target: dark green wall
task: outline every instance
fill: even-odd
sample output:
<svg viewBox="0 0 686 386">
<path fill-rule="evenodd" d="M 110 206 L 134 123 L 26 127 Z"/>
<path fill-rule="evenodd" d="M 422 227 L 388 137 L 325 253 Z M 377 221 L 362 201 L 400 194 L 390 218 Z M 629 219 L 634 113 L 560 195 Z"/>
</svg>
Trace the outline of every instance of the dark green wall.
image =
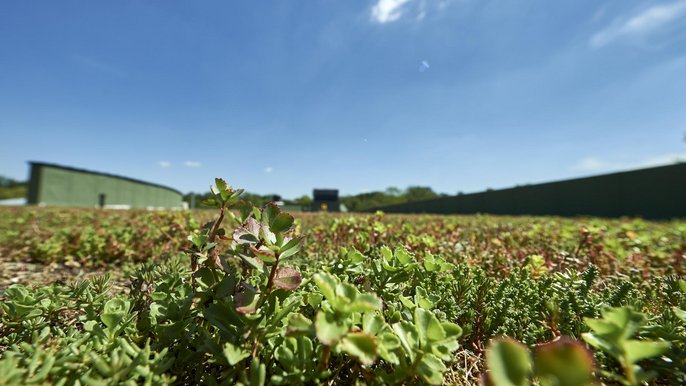
<svg viewBox="0 0 686 386">
<path fill-rule="evenodd" d="M 382 210 L 388 213 L 417 213 L 462 214 L 483 213 L 521 215 L 548 215 L 571 216 L 585 215 L 607 217 L 634 216 L 657 219 L 680 218 L 686 217 L 686 162 L 673 165 L 542 184 L 447 197 L 432 200 L 381 207 L 373 210 Z"/>
<path fill-rule="evenodd" d="M 68 168 L 41 164 L 32 164 L 31 177 L 29 184 L 28 204 L 42 204 L 52 206 L 96 207 L 99 205 L 99 194 L 105 194 L 105 205 L 127 205 L 133 208 L 163 207 L 165 208 L 180 207 L 182 200 L 181 193 L 165 187 L 120 177 Z"/>
</svg>

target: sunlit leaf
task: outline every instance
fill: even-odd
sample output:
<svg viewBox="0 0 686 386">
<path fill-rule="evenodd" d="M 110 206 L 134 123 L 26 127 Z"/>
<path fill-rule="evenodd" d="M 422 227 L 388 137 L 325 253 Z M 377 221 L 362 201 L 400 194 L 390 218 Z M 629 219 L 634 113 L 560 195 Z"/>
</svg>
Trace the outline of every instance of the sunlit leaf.
<svg viewBox="0 0 686 386">
<path fill-rule="evenodd" d="M 356 332 L 352 333 L 349 333 L 342 338 L 339 344 L 340 348 L 347 353 L 355 357 L 364 365 L 370 365 L 375 362 L 378 355 L 378 346 L 374 336 L 361 332 Z"/>
<path fill-rule="evenodd" d="M 532 370 L 532 365 L 530 356 L 526 347 L 515 341 L 510 339 L 498 339 L 492 341 L 489 347 L 486 351 L 486 358 L 489 370 L 488 375 L 494 386 L 526 386 L 531 385 L 530 377 Z"/>
<path fill-rule="evenodd" d="M 293 290 L 299 287 L 302 281 L 302 275 L 297 271 L 291 268 L 283 267 L 279 267 L 275 275 L 274 280 L 274 285 L 279 288 L 287 290 Z"/>
</svg>

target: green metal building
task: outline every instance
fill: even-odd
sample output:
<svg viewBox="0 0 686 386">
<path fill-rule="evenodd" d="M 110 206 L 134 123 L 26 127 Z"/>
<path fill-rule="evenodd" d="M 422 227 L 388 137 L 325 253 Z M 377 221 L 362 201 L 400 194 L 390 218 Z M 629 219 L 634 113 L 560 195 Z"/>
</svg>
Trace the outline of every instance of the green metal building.
<svg viewBox="0 0 686 386">
<path fill-rule="evenodd" d="M 174 189 L 165 186 L 120 176 L 46 163 L 36 162 L 29 162 L 31 167 L 28 191 L 27 203 L 36 205 L 57 206 L 113 208 L 119 209 L 138 208 L 156 209 L 169 208 L 182 208 L 182 193 Z"/>
</svg>

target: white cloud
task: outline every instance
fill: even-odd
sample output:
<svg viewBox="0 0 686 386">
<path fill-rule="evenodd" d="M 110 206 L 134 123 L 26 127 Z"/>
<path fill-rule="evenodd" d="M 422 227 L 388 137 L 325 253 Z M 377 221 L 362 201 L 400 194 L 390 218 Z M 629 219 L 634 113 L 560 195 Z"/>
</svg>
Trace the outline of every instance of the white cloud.
<svg viewBox="0 0 686 386">
<path fill-rule="evenodd" d="M 594 157 L 587 157 L 580 160 L 572 169 L 579 171 L 597 171 L 612 168 L 612 164 L 606 162 Z"/>
<path fill-rule="evenodd" d="M 655 5 L 645 9 L 639 13 L 629 17 L 620 17 L 608 26 L 592 36 L 589 41 L 590 46 L 594 48 L 600 48 L 618 39 L 627 38 L 635 38 L 644 36 L 680 19 L 686 16 L 686 0 L 681 0 L 673 3 Z"/>
<path fill-rule="evenodd" d="M 196 167 L 200 167 L 201 165 L 201 163 L 197 161 L 185 161 L 184 164 L 187 167 L 191 167 L 195 168 Z"/>
<path fill-rule="evenodd" d="M 426 0 L 420 0 L 418 6 L 418 12 L 416 18 L 419 21 L 423 20 L 426 16 L 427 12 L 426 8 L 427 8 Z"/>
<path fill-rule="evenodd" d="M 378 0 L 372 9 L 372 20 L 378 23 L 383 24 L 398 20 L 403 14 L 405 5 L 413 0 Z"/>
<path fill-rule="evenodd" d="M 371 10 L 371 20 L 376 23 L 385 24 L 397 21 L 403 18 L 414 18 L 415 21 L 419 22 L 425 19 L 430 12 L 439 12 L 443 11 L 450 5 L 453 0 L 375 0 L 375 3 Z"/>
<path fill-rule="evenodd" d="M 163 168 L 167 168 L 171 167 L 171 163 L 167 161 L 159 161 L 157 165 Z"/>
<path fill-rule="evenodd" d="M 265 168 L 264 171 L 266 173 L 271 173 L 273 172 L 273 168 L 270 166 L 269 166 Z"/>
<path fill-rule="evenodd" d="M 646 158 L 637 162 L 622 163 L 614 162 L 609 162 L 593 157 L 587 157 L 580 160 L 571 169 L 575 171 L 590 172 L 596 172 L 618 170 L 625 170 L 645 168 L 668 165 L 679 162 L 686 162 L 686 153 L 667 153 Z"/>
<path fill-rule="evenodd" d="M 665 154 L 649 158 L 644 160 L 637 166 L 644 167 L 649 167 L 660 166 L 680 162 L 686 162 L 686 153 L 671 153 L 669 154 Z"/>
</svg>

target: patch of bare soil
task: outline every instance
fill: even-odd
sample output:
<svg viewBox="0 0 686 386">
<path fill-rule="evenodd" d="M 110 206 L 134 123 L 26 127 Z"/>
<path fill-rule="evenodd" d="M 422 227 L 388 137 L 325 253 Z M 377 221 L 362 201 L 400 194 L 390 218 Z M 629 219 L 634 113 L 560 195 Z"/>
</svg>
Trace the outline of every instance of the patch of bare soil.
<svg viewBox="0 0 686 386">
<path fill-rule="evenodd" d="M 7 288 L 13 284 L 20 284 L 32 287 L 44 286 L 56 283 L 68 284 L 75 281 L 87 279 L 96 276 L 101 276 L 109 273 L 111 277 L 112 288 L 111 292 L 116 293 L 120 293 L 125 292 L 128 287 L 129 281 L 122 273 L 120 269 L 112 269 L 107 267 L 95 268 L 86 268 L 74 265 L 70 266 L 63 264 L 54 263 L 48 264 L 16 261 L 0 254 L 0 296 L 2 296 Z"/>
</svg>

